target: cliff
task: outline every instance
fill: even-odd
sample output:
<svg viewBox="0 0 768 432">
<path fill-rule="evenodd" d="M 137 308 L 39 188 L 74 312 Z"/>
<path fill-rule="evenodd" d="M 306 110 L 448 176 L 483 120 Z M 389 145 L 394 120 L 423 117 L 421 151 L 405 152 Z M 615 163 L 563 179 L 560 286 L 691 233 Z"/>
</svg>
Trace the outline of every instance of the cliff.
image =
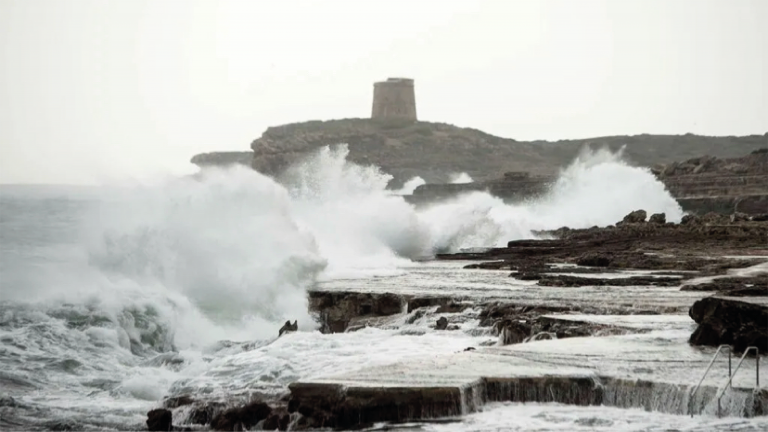
<svg viewBox="0 0 768 432">
<path fill-rule="evenodd" d="M 684 208 L 701 213 L 712 211 L 720 213 L 738 212 L 751 214 L 760 213 L 768 213 L 768 148 L 753 151 L 748 155 L 736 158 L 717 158 L 709 155 L 657 167 L 653 170 Z"/>
<path fill-rule="evenodd" d="M 707 155 L 719 157 L 736 157 L 768 145 L 768 134 L 739 137 L 708 137 L 689 134 L 680 136 L 659 135 L 618 136 L 576 140 L 526 142 L 494 136 L 472 128 L 464 128 L 442 123 L 365 119 L 345 119 L 339 120 L 303 122 L 269 128 L 251 144 L 252 152 L 207 153 L 195 156 L 192 161 L 198 165 L 244 163 L 252 156 L 251 165 L 262 173 L 273 175 L 303 156 L 323 146 L 344 143 L 349 144 L 349 159 L 354 162 L 377 165 L 395 177 L 394 187 L 417 175 L 432 183 L 445 183 L 453 173 L 466 172 L 475 180 L 484 181 L 502 177 L 505 172 L 526 171 L 534 175 L 552 176 L 561 167 L 569 163 L 586 144 L 594 148 L 605 147 L 616 150 L 626 145 L 624 156 L 632 163 L 643 166 L 650 166 Z"/>
<path fill-rule="evenodd" d="M 466 172 L 475 178 L 493 178 L 515 166 L 525 166 L 548 171 L 552 169 L 552 164 L 540 155 L 534 145 L 497 137 L 475 130 L 439 123 L 362 119 L 347 119 L 300 123 L 268 128 L 263 134 L 251 144 L 254 154 L 252 167 L 261 172 L 273 175 L 305 155 L 323 146 L 344 143 L 348 144 L 350 160 L 357 163 L 377 165 L 395 177 L 395 184 L 400 184 L 417 175 L 430 182 L 447 182 L 452 173 Z"/>
</svg>

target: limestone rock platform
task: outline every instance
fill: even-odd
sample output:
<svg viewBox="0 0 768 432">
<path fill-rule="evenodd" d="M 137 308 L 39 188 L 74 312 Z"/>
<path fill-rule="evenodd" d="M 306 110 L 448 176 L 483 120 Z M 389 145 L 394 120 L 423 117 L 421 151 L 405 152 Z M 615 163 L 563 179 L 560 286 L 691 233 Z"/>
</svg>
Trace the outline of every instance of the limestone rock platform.
<svg viewBox="0 0 768 432">
<path fill-rule="evenodd" d="M 728 381 L 728 355 L 721 355 L 696 393 L 692 394 L 712 358 L 715 349 L 691 347 L 686 342 L 690 320 L 685 317 L 622 317 L 626 325 L 649 326 L 656 330 L 640 334 L 539 341 L 508 346 L 478 348 L 445 356 L 429 357 L 341 374 L 307 379 L 289 386 L 295 406 L 304 414 L 317 415 L 320 411 L 331 426 L 346 428 L 380 422 L 404 422 L 463 415 L 479 410 L 485 403 L 503 401 L 615 406 L 675 414 L 718 415 L 717 397 Z M 756 360 L 753 355 L 744 360 L 729 389 L 723 391 L 720 400 L 720 414 L 724 416 L 749 417 L 768 413 L 768 387 L 764 382 L 756 385 Z M 740 358 L 733 356 L 732 368 L 736 368 Z M 598 320 L 609 321 L 611 317 L 602 315 Z"/>
</svg>

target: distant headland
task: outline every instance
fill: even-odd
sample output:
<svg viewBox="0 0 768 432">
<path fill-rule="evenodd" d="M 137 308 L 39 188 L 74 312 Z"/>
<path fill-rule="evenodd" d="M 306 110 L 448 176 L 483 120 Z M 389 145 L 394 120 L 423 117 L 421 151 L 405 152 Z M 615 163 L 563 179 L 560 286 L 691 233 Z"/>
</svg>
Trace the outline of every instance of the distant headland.
<svg viewBox="0 0 768 432">
<path fill-rule="evenodd" d="M 522 141 L 494 136 L 476 129 L 458 127 L 450 124 L 418 121 L 417 116 L 414 80 L 407 78 L 391 78 L 374 84 L 371 117 L 295 123 L 271 127 L 251 143 L 251 151 L 212 152 L 195 155 L 190 161 L 199 166 L 241 164 L 250 166 L 266 175 L 275 175 L 293 162 L 323 146 L 345 143 L 349 146 L 349 161 L 365 164 L 375 164 L 394 177 L 391 186 L 397 187 L 414 176 L 420 176 L 430 183 L 447 183 L 452 174 L 466 171 L 474 180 L 485 181 L 501 177 L 505 172 L 526 171 L 536 175 L 551 175 L 574 158 L 584 146 L 601 147 L 617 150 L 625 146 L 624 156 L 631 163 L 641 166 L 656 166 L 706 155 L 722 158 L 740 157 L 758 149 L 768 147 L 768 133 L 761 135 L 717 137 L 693 135 L 652 135 L 614 136 L 575 140 L 545 141 Z"/>
</svg>

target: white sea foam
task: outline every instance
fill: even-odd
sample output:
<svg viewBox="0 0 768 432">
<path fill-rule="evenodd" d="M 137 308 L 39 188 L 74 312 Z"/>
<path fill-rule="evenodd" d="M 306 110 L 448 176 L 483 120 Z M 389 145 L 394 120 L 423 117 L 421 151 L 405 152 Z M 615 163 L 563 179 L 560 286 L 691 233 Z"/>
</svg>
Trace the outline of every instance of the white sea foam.
<svg viewBox="0 0 768 432">
<path fill-rule="evenodd" d="M 416 188 L 427 183 L 425 180 L 419 176 L 415 176 L 417 177 L 412 178 L 404 183 L 403 187 L 395 191 L 394 194 L 399 195 L 408 195 L 413 194 Z"/>
<path fill-rule="evenodd" d="M 434 432 L 452 432 L 456 431 L 469 432 L 532 431 L 547 432 L 565 431 L 624 432 L 636 431 L 651 432 L 659 432 L 675 430 L 706 432 L 715 430 L 722 431 L 762 431 L 768 429 L 768 421 L 760 418 L 749 419 L 733 418 L 715 418 L 711 416 L 699 416 L 693 417 L 647 412 L 640 409 L 624 409 L 596 406 L 575 406 L 558 404 L 520 403 L 494 403 L 484 407 L 482 412 L 471 414 L 461 421 L 455 423 L 423 425 L 420 430 Z M 402 429 L 394 428 L 389 430 L 411 430 L 407 425 L 403 425 Z"/>
<path fill-rule="evenodd" d="M 458 184 L 471 183 L 474 181 L 470 175 L 464 172 L 460 173 L 451 175 L 450 179 L 450 183 L 454 184 Z"/>
<path fill-rule="evenodd" d="M 586 228 L 597 225 L 606 226 L 614 223 L 633 210 L 644 209 L 649 213 L 664 212 L 669 221 L 678 222 L 683 216 L 682 208 L 648 169 L 630 166 L 621 159 L 621 152 L 613 153 L 605 149 L 595 150 L 585 149 L 569 166 L 562 170 L 547 194 L 540 198 L 516 204 L 506 204 L 500 199 L 483 192 L 472 192 L 446 202 L 431 206 L 419 214 L 420 219 L 432 230 L 433 245 L 444 250 L 484 246 L 502 246 L 510 240 L 534 237 L 533 230 L 555 229 L 564 226 L 575 228 Z"/>
</svg>

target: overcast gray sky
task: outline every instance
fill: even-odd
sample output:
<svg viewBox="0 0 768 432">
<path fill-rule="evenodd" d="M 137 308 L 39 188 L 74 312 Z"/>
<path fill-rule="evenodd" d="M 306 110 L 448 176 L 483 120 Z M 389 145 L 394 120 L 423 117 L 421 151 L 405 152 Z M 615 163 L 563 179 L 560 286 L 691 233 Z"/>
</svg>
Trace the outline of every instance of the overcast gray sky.
<svg viewBox="0 0 768 432">
<path fill-rule="evenodd" d="M 527 140 L 581 138 L 606 135 L 647 133 L 729 135 L 768 133 L 768 0 L 516 1 L 388 0 L 202 1 L 0 0 L 0 183 L 90 183 L 126 177 L 142 178 L 161 172 L 189 172 L 189 158 L 200 151 L 243 150 L 269 126 L 298 121 L 369 116 L 374 81 L 397 75 L 415 78 L 419 119 L 477 128 L 501 136 Z"/>
</svg>

